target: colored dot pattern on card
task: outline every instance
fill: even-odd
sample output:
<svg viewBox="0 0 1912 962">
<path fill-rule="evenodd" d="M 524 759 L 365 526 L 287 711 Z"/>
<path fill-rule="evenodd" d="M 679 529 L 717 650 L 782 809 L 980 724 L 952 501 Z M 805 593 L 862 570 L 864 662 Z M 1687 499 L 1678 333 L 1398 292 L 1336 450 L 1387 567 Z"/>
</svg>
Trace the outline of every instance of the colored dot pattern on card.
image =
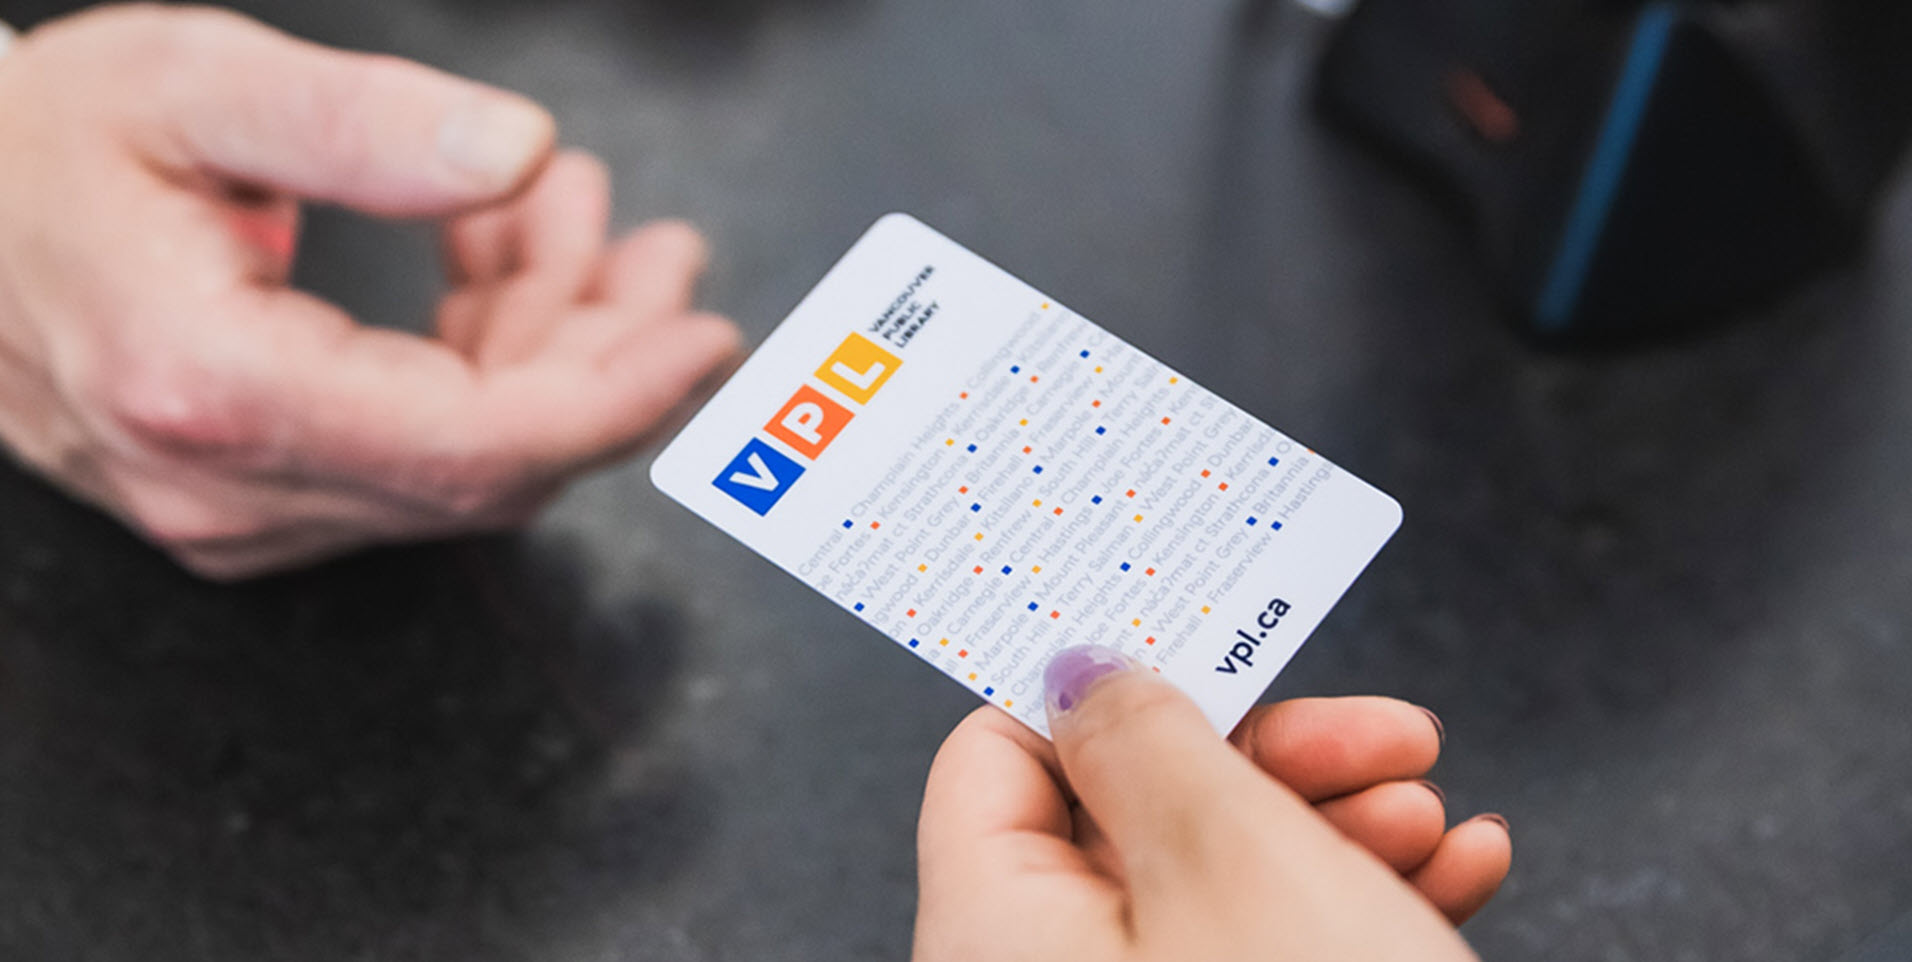
<svg viewBox="0 0 1912 962">
<path fill-rule="evenodd" d="M 876 536 L 843 539 L 845 553 L 871 553 L 883 545 L 900 554 L 890 562 L 927 577 L 885 584 L 886 595 L 854 600 L 854 610 L 874 622 L 906 623 L 937 643 L 910 636 L 906 645 L 973 690 L 1009 709 L 1017 703 L 998 688 L 1040 677 L 1043 658 L 1017 659 L 1004 675 L 1005 638 L 1048 636 L 1045 646 L 1066 642 L 1100 622 L 1124 634 L 1106 638 L 1154 661 L 1157 672 L 1182 648 L 1174 643 L 1213 613 L 1175 544 L 1195 484 L 1207 493 L 1194 495 L 1224 520 L 1231 514 L 1253 528 L 1279 532 L 1283 523 L 1268 517 L 1281 503 L 1256 494 L 1278 487 L 1283 455 L 1262 450 L 1237 453 L 1219 439 L 1244 422 L 1239 412 L 1225 412 L 1222 424 L 1200 390 L 1167 392 L 1160 385 L 1179 385 L 1180 378 L 1122 356 L 1078 344 L 1028 352 L 1023 358 L 978 372 L 955 405 L 919 444 L 944 459 L 943 475 L 920 482 L 954 494 L 937 509 L 899 497 L 867 501 L 868 512 L 884 520 L 844 520 L 845 531 L 863 525 Z M 963 568 L 976 577 L 995 572 L 1009 587 L 1018 575 L 1030 579 L 1031 594 L 1054 590 L 1057 596 L 1024 602 L 1029 618 L 988 626 L 989 642 L 974 636 L 976 603 L 944 603 Z M 1124 576 L 1091 589 L 1101 596 L 1086 602 L 1071 572 L 1038 588 L 1033 577 L 1077 554 L 1085 538 L 1130 531 L 1124 551 L 1154 544 L 1152 565 L 1100 557 Z M 925 534 L 935 510 L 965 512 L 978 528 Z M 1201 461 L 1191 455 L 1170 468 L 1167 456 L 1150 460 L 1142 453 L 1188 443 L 1201 436 Z M 1097 512 L 1111 497 L 1131 500 L 1127 511 Z M 1088 465 L 1105 472 L 1086 483 L 1078 472 Z M 1032 512 L 1003 511 L 1020 496 Z M 965 592 L 992 591 L 986 578 Z M 940 628 L 956 634 L 956 640 L 931 634 Z M 1071 356 L 1084 362 L 1080 367 L 1057 362 Z M 1092 482 L 1108 495 L 1082 489 Z M 862 570 L 881 574 L 882 562 Z"/>
</svg>

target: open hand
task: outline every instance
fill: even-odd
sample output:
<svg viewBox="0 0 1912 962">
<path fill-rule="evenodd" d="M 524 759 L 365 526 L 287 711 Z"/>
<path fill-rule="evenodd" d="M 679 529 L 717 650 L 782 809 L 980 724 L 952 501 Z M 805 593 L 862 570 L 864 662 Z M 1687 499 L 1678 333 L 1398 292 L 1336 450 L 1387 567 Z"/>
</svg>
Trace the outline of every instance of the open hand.
<svg viewBox="0 0 1912 962">
<path fill-rule="evenodd" d="M 726 320 L 691 309 L 706 253 L 698 234 L 679 223 L 656 223 L 614 243 L 607 238 L 610 181 L 601 163 L 581 153 L 556 154 L 553 120 L 533 102 L 401 60 L 340 52 L 297 41 L 239 16 L 198 7 L 106 7 L 32 30 L 0 65 L 0 442 L 22 460 L 74 494 L 112 513 L 196 571 L 219 578 L 247 576 L 334 555 L 371 542 L 421 538 L 519 523 L 577 474 L 629 452 L 735 353 L 739 337 Z M 332 305 L 287 287 L 303 201 L 344 205 L 377 216 L 442 220 L 450 284 L 432 339 L 361 325 Z"/>
</svg>

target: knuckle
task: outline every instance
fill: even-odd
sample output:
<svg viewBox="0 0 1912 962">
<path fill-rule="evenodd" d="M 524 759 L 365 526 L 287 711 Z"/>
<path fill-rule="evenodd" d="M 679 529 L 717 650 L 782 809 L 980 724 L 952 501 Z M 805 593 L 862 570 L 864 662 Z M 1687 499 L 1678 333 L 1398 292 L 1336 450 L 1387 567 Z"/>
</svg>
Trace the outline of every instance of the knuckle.
<svg viewBox="0 0 1912 962">
<path fill-rule="evenodd" d="M 663 219 L 648 223 L 641 229 L 644 242 L 651 251 L 696 265 L 701 264 L 708 258 L 707 242 L 702 233 L 690 222 L 679 219 Z"/>
<path fill-rule="evenodd" d="M 520 491 L 516 470 L 494 458 L 468 455 L 440 457 L 424 465 L 411 479 L 410 486 L 414 491 L 436 503 L 442 510 L 456 518 L 472 522 L 489 517 L 509 514 L 515 497 Z"/>
<path fill-rule="evenodd" d="M 575 177 L 580 185 L 608 195 L 611 186 L 612 174 L 608 164 L 596 154 L 584 150 L 568 149 L 557 156 L 554 166 L 569 177 Z"/>
<path fill-rule="evenodd" d="M 241 517 L 197 498 L 171 489 L 136 486 L 123 491 L 120 499 L 124 517 L 137 533 L 181 562 L 189 565 L 210 547 L 254 538 L 262 533 L 262 527 L 252 520 Z"/>
<path fill-rule="evenodd" d="M 268 434 L 255 408 L 231 380 L 199 369 L 195 365 L 164 361 L 109 362 L 92 391 L 112 427 L 137 445 L 198 458 L 257 461 L 259 454 L 269 449 Z"/>
<path fill-rule="evenodd" d="M 1307 762 L 1316 771 L 1345 771 L 1366 769 L 1369 760 L 1376 754 L 1376 748 L 1357 732 L 1338 728 L 1317 731 L 1303 746 Z"/>
</svg>

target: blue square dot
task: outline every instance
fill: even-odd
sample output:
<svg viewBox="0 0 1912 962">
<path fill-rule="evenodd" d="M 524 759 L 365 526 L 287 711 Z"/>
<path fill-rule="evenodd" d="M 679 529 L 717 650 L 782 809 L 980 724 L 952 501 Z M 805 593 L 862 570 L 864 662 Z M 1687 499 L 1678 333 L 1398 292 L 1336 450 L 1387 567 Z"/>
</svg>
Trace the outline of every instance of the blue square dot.
<svg viewBox="0 0 1912 962">
<path fill-rule="evenodd" d="M 1011 574 L 1012 570 L 1011 566 L 1004 566 L 1001 570 L 1003 575 L 1007 575 Z"/>
<path fill-rule="evenodd" d="M 1250 526 L 1255 525 L 1259 520 L 1255 517 L 1251 516 L 1246 519 L 1246 523 Z"/>
<path fill-rule="evenodd" d="M 1106 427 L 1099 426 L 1096 430 L 1096 435 L 1106 435 Z"/>
<path fill-rule="evenodd" d="M 1032 602 L 1027 606 L 1029 611 L 1034 611 L 1038 610 L 1038 603 Z"/>
<path fill-rule="evenodd" d="M 908 643 L 909 647 L 914 648 L 919 647 L 920 642 L 916 639 L 911 639 Z"/>
<path fill-rule="evenodd" d="M 1101 496 L 1094 496 L 1092 499 L 1092 503 L 1097 505 L 1101 504 L 1103 500 Z"/>
<path fill-rule="evenodd" d="M 974 503 L 971 507 L 972 512 L 980 512 L 981 507 L 979 503 Z"/>
<path fill-rule="evenodd" d="M 1120 569 L 1125 572 L 1131 570 L 1131 564 L 1126 562 L 1121 564 Z"/>
<path fill-rule="evenodd" d="M 1280 461 L 1278 457 L 1271 457 L 1268 462 L 1270 467 L 1274 467 L 1279 465 Z"/>
<path fill-rule="evenodd" d="M 1283 527 L 1283 523 L 1276 521 L 1270 522 L 1271 529 L 1280 531 Z"/>
<path fill-rule="evenodd" d="M 1011 371 L 1012 374 L 1019 374 L 1021 369 L 1020 366 L 1012 366 Z"/>
<path fill-rule="evenodd" d="M 848 529 L 853 528 L 853 522 L 849 520 L 845 520 L 843 523 L 843 528 Z"/>
<path fill-rule="evenodd" d="M 861 612 L 865 610 L 865 605 L 862 603 L 857 603 L 854 607 L 855 612 Z"/>
<path fill-rule="evenodd" d="M 978 449 L 977 445 L 973 444 L 969 444 L 967 448 L 968 452 L 975 453 Z"/>
<path fill-rule="evenodd" d="M 1080 357 L 1087 359 L 1090 355 L 1090 352 L 1088 350 L 1084 350 L 1080 352 Z"/>
<path fill-rule="evenodd" d="M 993 696 L 996 690 L 992 687 L 986 687 L 984 693 L 986 697 Z"/>
<path fill-rule="evenodd" d="M 1043 473 L 1043 466 L 1036 466 L 1032 469 L 1035 474 L 1039 474 Z"/>
</svg>

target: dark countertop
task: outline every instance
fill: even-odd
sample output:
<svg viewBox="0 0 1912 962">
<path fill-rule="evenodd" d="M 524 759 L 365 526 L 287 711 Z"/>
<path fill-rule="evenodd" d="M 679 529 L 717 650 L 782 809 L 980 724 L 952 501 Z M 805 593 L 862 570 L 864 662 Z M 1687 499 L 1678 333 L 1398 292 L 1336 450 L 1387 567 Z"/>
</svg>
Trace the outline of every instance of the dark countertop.
<svg viewBox="0 0 1912 962">
<path fill-rule="evenodd" d="M 528 91 L 554 106 L 571 140 L 605 154 L 618 176 L 622 216 L 687 215 L 707 226 L 719 251 L 708 300 L 760 337 L 879 213 L 908 209 L 1398 496 L 1408 525 L 1277 684 L 1275 695 L 1383 691 L 1435 707 L 1451 734 L 1439 775 L 1457 811 L 1504 811 L 1516 828 L 1517 866 L 1499 900 L 1465 931 L 1489 960 L 1830 960 L 1912 907 L 1912 194 L 1902 180 L 1866 258 L 1778 307 L 1721 332 L 1642 352 L 1575 357 L 1539 354 L 1508 333 L 1456 227 L 1379 163 L 1310 122 L 1302 107 L 1317 25 L 1292 12 L 1245 31 L 1233 0 L 1116 4 L 1091 0 L 820 0 L 254 3 L 242 5 L 308 37 L 402 53 Z M 9 468 L 0 474 L 0 959 L 67 960 L 839 960 L 905 958 L 913 903 L 913 816 L 930 755 L 971 697 L 652 491 L 640 461 L 584 483 L 527 535 L 385 551 L 255 586 L 196 584 L 113 526 Z M 370 318 L 396 324 L 420 316 L 434 289 L 426 238 L 331 215 L 314 221 L 304 279 Z"/>
</svg>

